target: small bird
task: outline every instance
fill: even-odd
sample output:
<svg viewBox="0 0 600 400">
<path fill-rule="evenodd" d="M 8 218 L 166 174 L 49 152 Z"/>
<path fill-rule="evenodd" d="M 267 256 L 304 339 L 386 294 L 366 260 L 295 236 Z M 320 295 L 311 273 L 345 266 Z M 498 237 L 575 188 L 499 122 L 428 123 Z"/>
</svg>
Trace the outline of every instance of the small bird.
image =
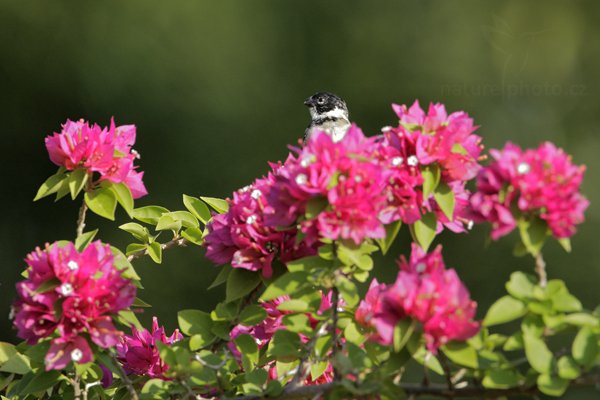
<svg viewBox="0 0 600 400">
<path fill-rule="evenodd" d="M 315 131 L 323 131 L 332 136 L 333 141 L 337 142 L 341 140 L 350 126 L 349 115 L 345 101 L 335 94 L 327 92 L 318 92 L 305 100 L 303 104 L 309 107 L 311 118 L 311 122 L 305 131 L 304 141 L 306 142 Z"/>
</svg>

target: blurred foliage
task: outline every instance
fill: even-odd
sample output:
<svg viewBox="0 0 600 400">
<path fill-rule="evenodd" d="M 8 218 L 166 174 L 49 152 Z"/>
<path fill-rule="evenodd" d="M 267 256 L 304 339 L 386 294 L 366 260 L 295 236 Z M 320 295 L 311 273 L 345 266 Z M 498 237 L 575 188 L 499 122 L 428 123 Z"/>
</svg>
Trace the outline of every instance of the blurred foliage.
<svg viewBox="0 0 600 400">
<path fill-rule="evenodd" d="M 138 128 L 137 150 L 142 154 L 141 166 L 150 195 L 138 202 L 182 209 L 181 193 L 224 197 L 268 170 L 267 162 L 286 158 L 288 144 L 294 144 L 303 133 L 309 117 L 302 100 L 318 90 L 330 90 L 346 98 L 352 117 L 369 134 L 376 134 L 381 126 L 395 122 L 389 103 L 442 101 L 450 111 L 462 109 L 473 115 L 488 148 L 500 146 L 509 139 L 527 147 L 551 139 L 588 167 L 583 190 L 592 202 L 586 221 L 573 241 L 573 253 L 567 256 L 557 245 L 549 246 L 545 253 L 550 277 L 563 279 L 589 309 L 598 305 L 596 285 L 600 278 L 597 230 L 600 214 L 596 201 L 600 199 L 600 138 L 597 120 L 600 113 L 600 52 L 600 26 L 596 23 L 600 2 L 529 1 L 355 1 L 208 1 L 46 2 L 3 0 L 0 4 L 0 62 L 3 151 L 0 246 L 2 265 L 0 308 L 7 315 L 25 255 L 37 245 L 75 237 L 76 203 L 31 202 L 40 183 L 54 171 L 42 141 L 67 119 L 83 118 L 106 125 L 113 115 L 118 124 L 135 123 Z M 188 308 L 212 309 L 222 292 L 205 289 L 218 272 L 196 247 L 169 251 L 160 267 L 145 259 L 137 268 L 147 289 L 140 295 L 155 307 L 151 311 L 171 328 L 176 326 L 176 310 Z M 511 238 L 482 249 L 484 228 L 476 228 L 471 236 L 442 235 L 448 265 L 457 269 L 483 310 L 504 293 L 501 285 L 513 270 L 531 261 L 511 257 Z M 377 273 L 389 282 L 396 275 L 395 256 L 408 250 L 408 232 L 401 232 L 401 239 L 382 263 L 390 267 Z M 109 225 L 92 215 L 87 226 L 101 226 L 99 237 L 120 246 L 127 242 L 127 233 L 101 229 Z M 2 341 L 15 337 L 7 318 L 0 319 Z M 141 319 L 148 324 L 153 313 L 147 312 Z"/>
</svg>

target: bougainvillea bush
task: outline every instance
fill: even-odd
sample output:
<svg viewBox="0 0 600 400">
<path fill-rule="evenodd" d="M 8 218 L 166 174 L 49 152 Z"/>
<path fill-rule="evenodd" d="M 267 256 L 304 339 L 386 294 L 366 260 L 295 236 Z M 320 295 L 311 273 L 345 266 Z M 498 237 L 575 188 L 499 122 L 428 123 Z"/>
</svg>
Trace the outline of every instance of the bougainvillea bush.
<svg viewBox="0 0 600 400">
<path fill-rule="evenodd" d="M 546 240 L 556 240 L 567 250 L 589 203 L 579 190 L 585 170 L 551 142 L 526 150 L 513 143 L 487 151 L 472 119 L 464 112 L 448 113 L 442 104 L 431 104 L 426 112 L 416 101 L 412 106 L 392 105 L 398 121 L 375 135 L 366 135 L 354 124 L 341 139 L 320 131 L 291 148 L 286 161 L 271 163 L 268 173 L 224 199 L 183 195 L 183 209 L 172 211 L 160 206 L 135 207 L 134 200 L 147 194 L 134 145 L 137 133 L 135 125 L 105 126 L 70 120 L 44 141 L 50 158 L 59 170 L 41 185 L 34 200 L 53 195 L 81 202 L 74 240 L 40 244 L 25 256 L 23 279 L 17 284 L 11 314 L 20 344 L 0 343 L 0 389 L 3 399 L 333 399 L 348 398 L 397 399 L 423 396 L 449 398 L 561 395 L 572 387 L 600 383 L 600 310 L 586 310 L 563 282 L 547 275 L 542 249 Z M 179 328 L 169 335 L 155 317 L 151 327 L 142 327 L 136 315 L 149 311 L 134 262 L 145 255 L 160 264 L 165 251 L 185 245 L 196 246 L 198 256 L 206 255 L 220 271 L 212 286 L 225 285 L 226 298 L 213 310 L 195 309 L 178 311 Z M 442 244 L 433 244 L 442 230 L 465 235 L 477 223 L 489 224 L 492 241 L 518 230 L 515 256 L 531 257 L 531 270 L 512 272 L 505 286 L 507 294 L 482 311 L 455 269 L 445 264 Z M 123 208 L 131 219 L 118 227 L 131 234 L 134 241 L 122 250 L 103 242 L 98 230 L 85 230 L 88 211 L 113 221 L 117 205 Z M 402 228 L 411 231 L 411 254 L 395 255 L 398 263 L 374 266 L 373 252 L 387 253 Z M 370 275 L 377 268 L 397 271 L 395 280 L 380 283 Z"/>
</svg>

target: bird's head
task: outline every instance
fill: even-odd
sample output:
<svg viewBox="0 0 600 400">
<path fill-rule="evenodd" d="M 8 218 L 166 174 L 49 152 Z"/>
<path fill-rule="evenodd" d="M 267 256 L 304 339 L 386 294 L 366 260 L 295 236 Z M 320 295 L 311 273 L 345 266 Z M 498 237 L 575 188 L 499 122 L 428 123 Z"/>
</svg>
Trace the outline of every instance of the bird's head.
<svg viewBox="0 0 600 400">
<path fill-rule="evenodd" d="M 332 93 L 326 92 L 318 92 L 305 100 L 304 104 L 309 107 L 310 114 L 313 120 L 321 118 L 341 118 L 348 119 L 348 110 L 345 102 L 338 96 Z"/>
</svg>

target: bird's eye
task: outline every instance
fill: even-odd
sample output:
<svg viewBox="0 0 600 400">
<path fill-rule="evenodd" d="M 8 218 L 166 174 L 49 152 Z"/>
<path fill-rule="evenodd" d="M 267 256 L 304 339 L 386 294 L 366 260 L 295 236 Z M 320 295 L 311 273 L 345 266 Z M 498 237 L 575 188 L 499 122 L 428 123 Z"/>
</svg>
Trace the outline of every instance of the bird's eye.
<svg viewBox="0 0 600 400">
<path fill-rule="evenodd" d="M 325 98 L 321 97 L 317 99 L 317 104 L 321 105 L 325 104 Z"/>
</svg>

